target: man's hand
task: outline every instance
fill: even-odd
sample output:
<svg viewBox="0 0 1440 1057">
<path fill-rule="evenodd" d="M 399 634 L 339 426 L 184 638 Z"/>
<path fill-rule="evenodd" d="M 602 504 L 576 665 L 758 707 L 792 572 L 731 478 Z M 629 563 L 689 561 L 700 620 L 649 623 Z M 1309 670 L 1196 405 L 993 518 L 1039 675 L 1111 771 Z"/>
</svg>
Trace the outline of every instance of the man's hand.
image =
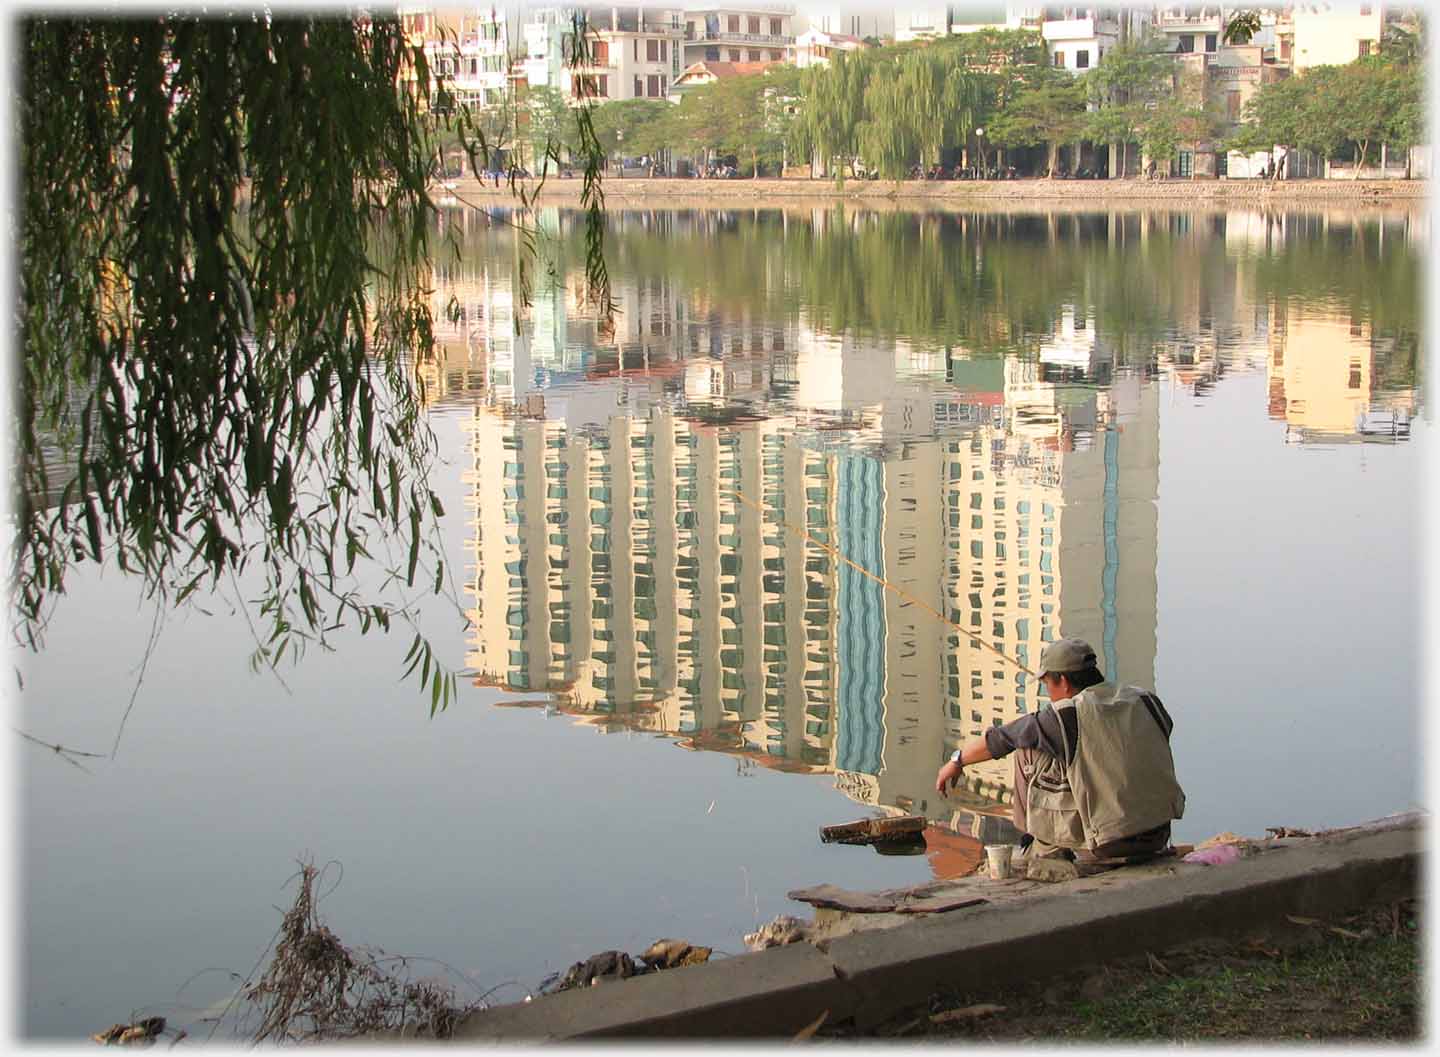
<svg viewBox="0 0 1440 1057">
<path fill-rule="evenodd" d="M 947 791 L 957 783 L 963 771 L 962 765 L 947 761 L 938 771 L 935 786 L 936 792 L 943 797 L 947 797 Z"/>
</svg>

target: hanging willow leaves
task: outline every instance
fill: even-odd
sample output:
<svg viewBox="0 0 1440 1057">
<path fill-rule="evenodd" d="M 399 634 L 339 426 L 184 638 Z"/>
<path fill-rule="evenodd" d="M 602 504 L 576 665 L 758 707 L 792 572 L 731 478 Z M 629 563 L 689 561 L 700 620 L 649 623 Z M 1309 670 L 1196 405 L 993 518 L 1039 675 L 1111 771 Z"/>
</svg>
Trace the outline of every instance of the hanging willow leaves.
<svg viewBox="0 0 1440 1057">
<path fill-rule="evenodd" d="M 428 189 L 454 124 L 471 131 L 472 161 L 491 157 L 468 108 L 438 113 L 430 105 L 438 81 L 395 17 L 256 14 L 210 18 L 173 14 L 115 19 L 31 15 L 19 22 L 23 62 L 19 97 L 21 357 L 17 380 L 11 613 L 16 640 L 39 649 L 46 620 L 78 563 L 109 561 L 142 578 L 148 593 L 177 604 L 203 583 L 214 587 L 243 572 L 260 585 L 251 610 L 269 624 L 256 655 L 267 663 L 319 641 L 350 618 L 363 630 L 413 615 L 397 584 L 416 579 L 440 593 L 446 580 L 436 524 L 442 508 L 427 479 L 435 441 L 424 416 L 424 390 L 414 362 L 434 355 L 429 291 L 436 209 Z M 352 569 L 373 554 L 386 575 L 386 598 L 366 598 Z M 599 147 L 585 155 L 587 202 L 600 207 Z M 598 232 L 588 274 L 609 303 Z"/>
<path fill-rule="evenodd" d="M 1050 77 L 1043 40 L 1035 31 L 988 29 L 941 40 L 905 44 L 839 54 L 828 67 L 811 67 L 802 82 L 803 103 L 790 132 L 790 148 L 802 156 L 818 153 L 826 163 L 837 161 L 854 172 L 858 157 L 886 178 L 903 178 L 915 164 L 927 167 L 939 163 L 943 151 L 973 143 L 972 134 L 1021 91 Z"/>
</svg>

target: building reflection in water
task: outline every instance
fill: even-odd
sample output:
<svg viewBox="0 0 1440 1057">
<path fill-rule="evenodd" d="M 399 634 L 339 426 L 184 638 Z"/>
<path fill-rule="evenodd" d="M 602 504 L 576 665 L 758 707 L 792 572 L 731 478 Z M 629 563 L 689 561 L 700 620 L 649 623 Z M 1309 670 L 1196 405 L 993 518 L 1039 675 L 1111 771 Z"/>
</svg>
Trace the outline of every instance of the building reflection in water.
<svg viewBox="0 0 1440 1057">
<path fill-rule="evenodd" d="M 1010 761 L 974 766 L 960 795 L 942 801 L 931 790 L 937 766 L 960 742 L 1040 706 L 1039 685 L 996 652 L 1033 668 L 1045 643 L 1065 633 L 1093 641 L 1108 676 L 1151 687 L 1155 684 L 1160 375 L 1201 394 L 1226 371 L 1269 370 L 1270 407 L 1299 438 L 1357 432 L 1374 420 L 1369 330 L 1318 308 L 1246 297 L 1242 253 L 1226 282 L 1204 282 L 1191 300 L 1169 306 L 1177 323 L 1137 366 L 1115 352 L 1092 308 L 1061 302 L 1027 357 L 978 357 L 956 349 L 827 333 L 802 307 L 781 324 L 656 275 L 618 280 L 620 310 L 611 328 L 587 318 L 570 263 L 543 257 L 536 268 L 561 278 L 536 286 L 526 327 L 516 328 L 510 263 L 490 261 L 436 277 L 437 301 L 459 303 L 430 378 L 437 401 L 461 404 L 470 451 L 472 632 L 468 662 L 484 684 L 546 696 L 552 707 L 606 729 L 638 729 L 677 735 L 684 746 L 732 753 L 774 769 L 829 774 L 853 800 L 980 836 L 1008 813 Z M 933 830 L 937 871 L 978 859 L 978 842 Z M 1276 238 L 1275 225 L 1234 224 L 1220 245 Z M 894 586 L 886 588 L 834 558 L 835 550 Z"/>
<path fill-rule="evenodd" d="M 1029 666 L 1060 631 L 1087 636 L 1102 648 L 1107 669 L 1130 681 L 1153 684 L 1158 420 L 1156 386 L 1131 375 L 1096 393 L 1041 381 L 1042 364 L 956 364 L 974 385 L 963 399 L 935 395 L 895 398 L 883 409 L 912 423 L 912 436 L 896 440 L 793 415 L 727 426 L 698 422 L 662 402 L 586 425 L 477 407 L 466 423 L 471 435 L 475 570 L 471 666 L 496 686 L 554 694 L 561 710 L 625 726 L 680 734 L 693 746 L 744 753 L 773 768 L 835 772 L 837 785 L 858 801 L 949 821 L 954 806 L 929 792 L 938 763 L 961 740 L 1037 707 L 1037 686 L 989 648 Z M 998 762 L 974 767 L 969 809 L 997 808 L 1009 797 L 1008 764 Z M 893 592 L 835 559 L 832 548 L 894 585 Z M 911 600 L 948 615 L 957 630 Z"/>
</svg>

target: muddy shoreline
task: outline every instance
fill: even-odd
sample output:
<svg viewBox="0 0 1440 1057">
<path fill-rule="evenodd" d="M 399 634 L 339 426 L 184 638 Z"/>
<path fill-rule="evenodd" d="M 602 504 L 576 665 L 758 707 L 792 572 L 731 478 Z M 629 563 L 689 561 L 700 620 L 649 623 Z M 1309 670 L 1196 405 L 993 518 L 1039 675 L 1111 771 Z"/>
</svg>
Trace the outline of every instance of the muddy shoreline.
<svg viewBox="0 0 1440 1057">
<path fill-rule="evenodd" d="M 1422 209 L 1429 205 L 1429 181 L 1294 180 L 1271 184 L 1261 180 L 1052 180 L 1035 178 L 1000 181 L 844 181 L 796 179 L 720 180 L 608 177 L 603 184 L 607 206 L 620 208 L 651 207 L 812 206 L 823 203 L 851 203 L 875 208 L 968 209 L 1014 206 L 1136 208 L 1232 207 L 1263 208 L 1305 206 Z M 516 196 L 505 184 L 498 188 L 470 177 L 430 188 L 437 197 L 475 206 L 515 202 Z M 540 187 L 537 201 L 548 204 L 579 203 L 582 181 L 551 177 Z"/>
</svg>

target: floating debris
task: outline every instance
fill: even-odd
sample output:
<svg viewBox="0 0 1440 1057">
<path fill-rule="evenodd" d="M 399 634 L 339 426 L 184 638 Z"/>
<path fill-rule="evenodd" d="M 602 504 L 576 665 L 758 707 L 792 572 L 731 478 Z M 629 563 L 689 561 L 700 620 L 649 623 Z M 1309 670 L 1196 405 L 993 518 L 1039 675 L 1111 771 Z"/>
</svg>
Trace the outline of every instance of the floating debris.
<svg viewBox="0 0 1440 1057">
<path fill-rule="evenodd" d="M 780 915 L 753 932 L 745 935 L 743 941 L 747 950 L 756 951 L 808 940 L 810 933 L 810 924 L 795 917 L 787 915 Z"/>
<path fill-rule="evenodd" d="M 903 816 L 865 819 L 847 823 L 822 827 L 820 831 L 822 843 L 873 844 L 878 842 L 903 840 L 913 842 L 917 835 L 923 840 L 923 831 L 926 825 L 925 816 L 907 815 Z"/>
<path fill-rule="evenodd" d="M 639 965 L 626 953 L 615 949 L 601 952 L 571 966 L 548 991 L 553 992 L 596 986 L 602 983 L 628 978 L 648 971 L 644 965 Z"/>
<path fill-rule="evenodd" d="M 653 969 L 668 969 L 703 963 L 709 960 L 712 953 L 712 948 L 692 945 L 686 941 L 674 939 L 662 939 L 655 941 L 641 956 L 642 961 Z"/>
<path fill-rule="evenodd" d="M 145 1018 L 130 1024 L 116 1023 L 104 1031 L 91 1035 L 92 1040 L 103 1045 L 152 1045 L 157 1037 L 164 1031 L 166 1024 L 165 1018 L 157 1016 Z"/>
</svg>

